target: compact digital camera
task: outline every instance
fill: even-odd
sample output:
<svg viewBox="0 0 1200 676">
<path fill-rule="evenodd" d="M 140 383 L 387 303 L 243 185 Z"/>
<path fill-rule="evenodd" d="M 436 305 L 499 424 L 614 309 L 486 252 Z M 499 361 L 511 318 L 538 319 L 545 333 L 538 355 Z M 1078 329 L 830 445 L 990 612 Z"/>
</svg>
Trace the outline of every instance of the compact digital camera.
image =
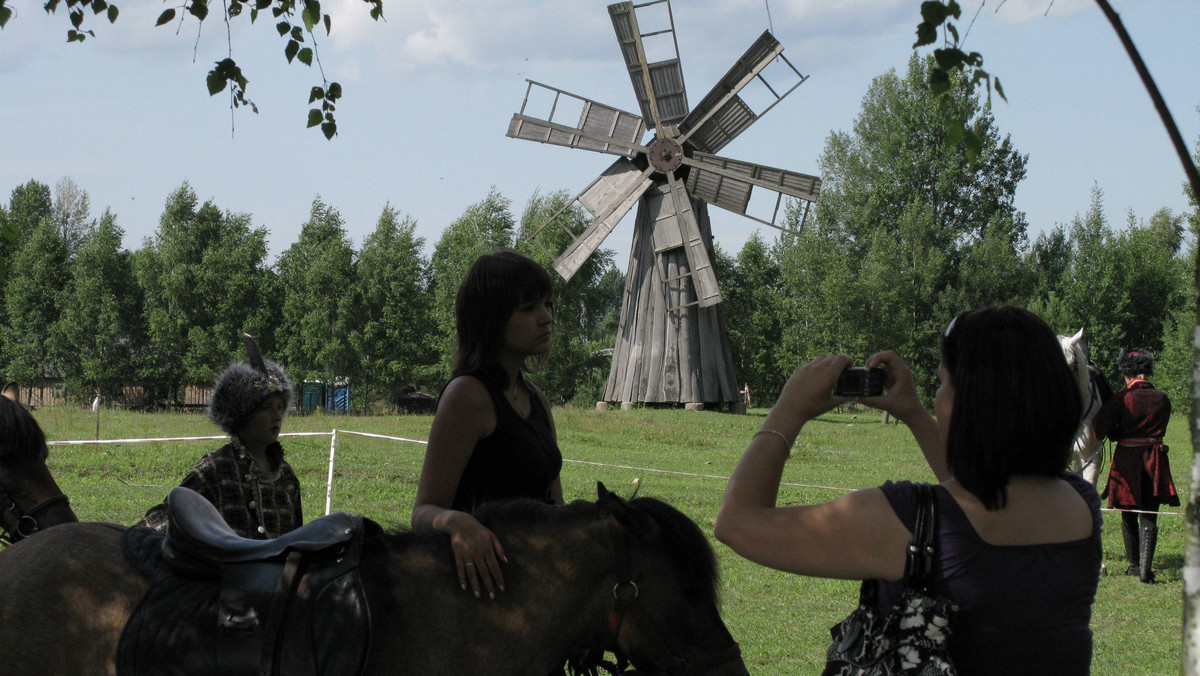
<svg viewBox="0 0 1200 676">
<path fill-rule="evenodd" d="M 848 367 L 840 374 L 833 394 L 840 396 L 855 397 L 864 396 L 878 396 L 883 394 L 886 371 L 880 367 Z"/>
</svg>

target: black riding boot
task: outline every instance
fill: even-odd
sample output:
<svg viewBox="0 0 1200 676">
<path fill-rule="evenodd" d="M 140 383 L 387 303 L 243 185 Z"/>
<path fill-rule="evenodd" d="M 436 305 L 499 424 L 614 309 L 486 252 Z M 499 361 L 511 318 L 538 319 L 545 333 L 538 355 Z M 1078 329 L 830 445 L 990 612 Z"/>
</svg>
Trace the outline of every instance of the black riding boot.
<svg viewBox="0 0 1200 676">
<path fill-rule="evenodd" d="M 1122 514 L 1121 530 L 1124 544 L 1126 557 L 1129 564 L 1124 574 L 1130 576 L 1135 576 L 1139 575 L 1139 569 L 1141 562 L 1140 554 L 1138 526 L 1135 514 L 1133 519 L 1124 518 L 1127 514 Z"/>
<path fill-rule="evenodd" d="M 1144 583 L 1152 583 L 1156 580 L 1152 570 L 1152 563 L 1156 546 L 1157 534 L 1157 524 L 1145 524 L 1141 526 L 1141 555 L 1139 569 L 1139 574 L 1140 580 Z"/>
</svg>

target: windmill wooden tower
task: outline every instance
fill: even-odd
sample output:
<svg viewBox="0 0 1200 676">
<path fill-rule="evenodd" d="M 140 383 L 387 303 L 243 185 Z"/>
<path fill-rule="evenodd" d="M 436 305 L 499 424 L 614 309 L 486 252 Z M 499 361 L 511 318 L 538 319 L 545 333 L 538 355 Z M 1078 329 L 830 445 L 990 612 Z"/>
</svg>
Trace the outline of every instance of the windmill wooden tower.
<svg viewBox="0 0 1200 676">
<path fill-rule="evenodd" d="M 805 201 L 805 218 L 821 187 L 818 177 L 726 158 L 715 154 L 807 79 L 782 55 L 783 47 L 768 31 L 763 33 L 696 107 L 689 110 L 669 0 L 653 0 L 643 3 L 621 2 L 607 6 L 641 112 L 640 116 L 530 80 L 522 107 L 510 122 L 507 136 L 620 156 L 555 216 L 526 236 L 538 243 L 554 223 L 565 228 L 559 216 L 578 201 L 595 219 L 582 233 L 571 232 L 571 242 L 563 251 L 548 251 L 557 272 L 568 281 L 631 209 L 638 205 L 612 364 L 604 396 L 605 402 L 728 405 L 737 409 L 741 401 L 722 314 L 721 295 L 712 265 L 713 249 L 707 204 L 713 204 L 776 229 L 783 195 Z M 747 212 L 755 189 L 773 194 L 774 208 L 768 220 Z M 533 95 L 549 102 L 549 114 L 542 119 L 526 113 Z M 739 93 L 753 82 L 763 104 L 757 112 Z M 786 88 L 768 83 L 768 65 L 772 79 L 784 81 Z M 643 145 L 649 120 L 654 137 Z M 647 21 L 639 27 L 639 11 Z"/>
</svg>

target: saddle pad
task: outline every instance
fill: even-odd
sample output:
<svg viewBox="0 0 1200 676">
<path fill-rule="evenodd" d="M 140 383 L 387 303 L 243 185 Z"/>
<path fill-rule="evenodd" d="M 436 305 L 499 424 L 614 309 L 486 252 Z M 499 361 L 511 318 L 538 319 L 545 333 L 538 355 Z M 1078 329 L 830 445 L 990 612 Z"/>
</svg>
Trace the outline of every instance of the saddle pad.
<svg viewBox="0 0 1200 676">
<path fill-rule="evenodd" d="M 370 613 L 357 569 L 362 543 L 362 531 L 379 532 L 379 525 L 366 521 L 348 550 L 340 547 L 303 563 L 289 599 L 265 620 L 266 632 L 231 631 L 222 627 L 219 619 L 223 606 L 221 578 L 178 576 L 162 558 L 164 535 L 146 527 L 131 527 L 121 536 L 124 555 L 151 583 L 127 622 L 116 650 L 116 676 L 207 676 L 236 673 L 257 674 L 263 666 L 259 659 L 264 648 L 275 651 L 270 673 L 291 676 L 353 676 L 363 672 L 370 639 Z M 231 572 L 240 574 L 245 566 Z"/>
<path fill-rule="evenodd" d="M 126 530 L 122 537 L 122 548 L 129 562 L 150 580 L 149 588 L 132 613 L 122 633 L 116 652 L 116 672 L 118 676 L 178 676 L 219 673 L 216 650 L 219 585 L 218 581 L 182 578 L 171 574 L 162 563 L 161 548 L 164 535 L 148 527 L 136 526 Z"/>
</svg>

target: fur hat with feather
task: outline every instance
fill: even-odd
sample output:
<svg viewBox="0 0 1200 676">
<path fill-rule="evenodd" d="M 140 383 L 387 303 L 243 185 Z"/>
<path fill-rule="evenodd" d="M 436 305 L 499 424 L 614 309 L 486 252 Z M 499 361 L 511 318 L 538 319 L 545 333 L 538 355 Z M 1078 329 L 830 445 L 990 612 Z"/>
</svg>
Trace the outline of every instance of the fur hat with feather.
<svg viewBox="0 0 1200 676">
<path fill-rule="evenodd" d="M 292 406 L 293 385 L 282 366 L 261 356 L 252 338 L 247 334 L 243 334 L 250 363 L 236 363 L 227 368 L 215 383 L 207 412 L 210 419 L 230 435 L 236 433 L 258 408 L 265 399 L 276 394 L 281 395 L 287 408 Z"/>
</svg>

